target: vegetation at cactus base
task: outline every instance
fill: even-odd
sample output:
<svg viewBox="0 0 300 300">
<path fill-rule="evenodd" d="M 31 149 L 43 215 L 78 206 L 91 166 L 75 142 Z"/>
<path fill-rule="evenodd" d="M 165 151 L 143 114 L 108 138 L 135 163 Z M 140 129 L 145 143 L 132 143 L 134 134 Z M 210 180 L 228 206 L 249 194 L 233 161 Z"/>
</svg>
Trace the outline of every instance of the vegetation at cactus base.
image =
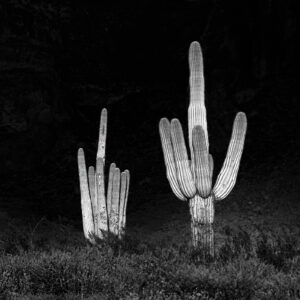
<svg viewBox="0 0 300 300">
<path fill-rule="evenodd" d="M 94 247 L 84 245 L 81 238 L 76 240 L 76 233 L 71 237 L 76 241 L 65 245 L 59 244 L 55 247 L 50 244 L 46 244 L 40 249 L 33 243 L 33 250 L 27 251 L 19 249 L 19 253 L 13 254 L 3 254 L 0 259 L 1 278 L 0 283 L 0 291 L 3 296 L 16 296 L 27 295 L 29 299 L 39 299 L 37 295 L 48 295 L 51 300 L 59 296 L 68 299 L 80 299 L 83 294 L 87 300 L 87 296 L 97 296 L 103 299 L 176 299 L 250 299 L 254 297 L 261 299 L 287 299 L 291 296 L 299 296 L 299 276 L 300 256 L 294 239 L 290 236 L 282 239 L 270 232 L 266 233 L 260 232 L 256 246 L 250 242 L 251 238 L 245 230 L 235 234 L 228 234 L 225 243 L 218 250 L 217 258 L 214 262 L 203 264 L 197 261 L 197 253 L 193 253 L 185 244 L 178 245 L 174 244 L 170 246 L 129 239 L 121 245 L 117 243 L 112 245 L 104 244 Z M 35 243 L 44 243 L 39 238 Z M 68 230 L 62 227 L 61 232 Z"/>
<path fill-rule="evenodd" d="M 4 222 L 8 222 L 1 233 L 0 242 L 1 253 L 0 260 L 0 292 L 2 299 L 297 299 L 300 295 L 300 260 L 299 227 L 297 221 L 299 206 L 295 192 L 296 182 L 292 179 L 285 185 L 286 190 L 279 190 L 285 179 L 269 177 L 257 179 L 249 176 L 240 181 L 229 201 L 216 206 L 216 214 L 221 217 L 216 220 L 216 254 L 214 260 L 206 263 L 199 261 L 199 253 L 193 252 L 190 242 L 190 228 L 188 211 L 182 207 L 187 203 L 174 200 L 172 193 L 153 196 L 151 201 L 142 207 L 143 214 L 138 210 L 128 215 L 128 232 L 124 241 L 112 240 L 108 243 L 102 242 L 95 246 L 86 245 L 80 222 L 71 224 L 68 220 L 50 221 L 43 219 L 25 226 L 26 221 L 11 220 L 0 218 Z"/>
</svg>

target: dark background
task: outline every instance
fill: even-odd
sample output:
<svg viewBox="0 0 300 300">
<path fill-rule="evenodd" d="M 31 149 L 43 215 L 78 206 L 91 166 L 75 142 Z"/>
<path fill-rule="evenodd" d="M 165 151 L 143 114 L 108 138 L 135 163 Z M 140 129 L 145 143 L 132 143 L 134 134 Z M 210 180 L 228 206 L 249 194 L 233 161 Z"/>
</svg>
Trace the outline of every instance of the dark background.
<svg viewBox="0 0 300 300">
<path fill-rule="evenodd" d="M 219 1 L 208 0 L 154 1 L 147 0 L 131 1 L 107 1 L 1 0 L 0 8 L 0 210 L 19 216 L 32 214 L 55 219 L 62 217 L 80 220 L 80 199 L 77 169 L 77 149 L 83 146 L 89 166 L 95 163 L 100 111 L 105 106 L 108 110 L 107 163 L 116 162 L 121 169 L 128 168 L 131 172 L 129 211 L 140 209 L 146 201 L 159 202 L 159 194 L 172 194 L 167 181 L 158 131 L 158 123 L 161 117 L 178 117 L 187 131 L 188 85 L 188 45 L 195 40 L 200 42 L 203 48 L 206 91 L 206 103 L 211 150 L 216 164 L 215 170 L 219 170 L 225 157 L 235 113 L 245 111 L 248 119 L 248 129 L 239 177 L 250 174 L 257 179 L 277 170 L 279 176 L 287 180 L 298 175 L 299 155 L 297 144 L 298 121 L 296 87 L 296 53 L 295 49 L 296 27 L 295 1 L 287 0 Z"/>
</svg>

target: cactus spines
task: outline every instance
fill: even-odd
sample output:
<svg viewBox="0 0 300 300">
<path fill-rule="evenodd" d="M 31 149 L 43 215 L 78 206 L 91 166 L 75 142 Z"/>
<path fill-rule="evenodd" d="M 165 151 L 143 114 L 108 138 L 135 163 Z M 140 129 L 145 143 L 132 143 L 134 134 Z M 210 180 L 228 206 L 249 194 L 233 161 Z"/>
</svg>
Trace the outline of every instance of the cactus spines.
<svg viewBox="0 0 300 300">
<path fill-rule="evenodd" d="M 180 200 L 184 200 L 188 199 L 191 217 L 192 243 L 195 247 L 199 246 L 205 249 L 205 254 L 214 255 L 213 237 L 214 205 L 215 200 L 223 200 L 230 192 L 235 184 L 243 149 L 247 125 L 246 115 L 242 112 L 238 113 L 235 119 L 231 138 L 226 157 L 220 173 L 213 188 L 212 182 L 214 165 L 212 156 L 209 152 L 209 144 L 207 128 L 206 111 L 204 100 L 204 86 L 203 61 L 201 48 L 199 42 L 192 42 L 189 50 L 190 82 L 190 103 L 188 111 L 188 119 L 189 141 L 191 161 L 189 161 L 181 125 L 178 119 L 174 119 L 170 122 L 165 118 L 161 119 L 159 125 L 159 129 L 168 179 L 171 187 L 174 193 Z"/>
<path fill-rule="evenodd" d="M 107 193 L 105 190 L 105 179 L 104 175 L 105 163 L 105 153 L 107 129 L 107 110 L 103 109 L 101 113 L 99 135 L 98 148 L 96 158 L 96 168 L 90 166 L 87 173 L 83 148 L 78 150 L 78 164 L 80 185 L 82 214 L 83 222 L 84 237 L 92 243 L 95 243 L 95 237 L 102 239 L 105 237 L 105 232 L 109 232 L 121 239 L 124 235 L 126 223 L 126 211 L 128 198 L 129 182 L 129 171 L 125 170 L 120 176 L 120 170 L 113 162 L 110 166 Z"/>
</svg>

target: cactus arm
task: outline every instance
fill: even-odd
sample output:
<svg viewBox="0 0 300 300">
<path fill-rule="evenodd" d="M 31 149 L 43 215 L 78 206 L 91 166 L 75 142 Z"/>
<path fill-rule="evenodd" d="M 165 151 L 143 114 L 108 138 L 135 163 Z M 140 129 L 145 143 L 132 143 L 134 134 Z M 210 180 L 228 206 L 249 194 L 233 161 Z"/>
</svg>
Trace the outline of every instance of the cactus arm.
<svg viewBox="0 0 300 300">
<path fill-rule="evenodd" d="M 118 226 L 119 230 L 118 234 L 119 239 L 121 239 L 123 234 L 123 229 L 122 227 L 124 215 L 123 212 L 125 207 L 125 203 L 127 184 L 127 175 L 125 171 L 121 173 L 121 181 L 120 194 L 119 213 L 119 224 Z"/>
<path fill-rule="evenodd" d="M 110 227 L 109 229 L 111 233 L 118 236 L 119 228 L 119 210 L 120 190 L 120 169 L 115 167 L 114 171 L 113 180 L 112 197 L 111 208 L 109 217 L 109 221 Z"/>
<path fill-rule="evenodd" d="M 211 191 L 211 178 L 209 162 L 209 154 L 207 150 L 205 139 L 205 135 L 204 131 L 201 126 L 197 125 L 198 126 L 194 127 L 192 137 L 193 143 L 194 161 L 195 179 L 196 186 L 200 196 L 204 198 L 208 197 Z"/>
<path fill-rule="evenodd" d="M 159 123 L 159 130 L 161 141 L 163 152 L 167 175 L 168 180 L 172 190 L 176 197 L 185 202 L 186 198 L 181 191 L 179 185 L 177 178 L 175 161 L 174 158 L 173 148 L 171 140 L 170 122 L 166 118 L 162 118 Z"/>
<path fill-rule="evenodd" d="M 190 85 L 190 104 L 188 110 L 188 119 L 189 141 L 190 149 L 193 149 L 192 134 L 193 128 L 198 125 L 199 125 L 203 128 L 205 136 L 205 140 L 207 145 L 207 151 L 209 151 L 209 145 L 208 138 L 207 125 L 206 110 L 204 100 L 204 85 L 203 62 L 203 58 L 201 48 L 199 42 L 192 42 L 190 46 L 189 53 L 189 57 L 190 77 L 189 81 Z M 193 162 L 193 153 L 191 153 L 192 164 Z"/>
<path fill-rule="evenodd" d="M 177 177 L 182 193 L 187 197 L 192 198 L 196 193 L 196 187 L 194 183 L 193 176 L 191 171 L 190 164 L 188 158 L 186 146 L 181 125 L 178 119 L 173 119 L 171 122 L 171 138 L 174 151 L 174 156 L 176 167 L 177 173 Z"/>
<path fill-rule="evenodd" d="M 107 192 L 107 196 L 106 200 L 107 206 L 107 211 L 108 217 L 110 214 L 112 200 L 112 196 L 113 180 L 114 171 L 116 167 L 116 165 L 115 163 L 111 163 L 109 171 L 108 185 Z"/>
<path fill-rule="evenodd" d="M 94 228 L 93 217 L 91 201 L 89 193 L 89 191 L 87 173 L 85 159 L 84 152 L 82 148 L 81 147 L 78 151 L 78 162 L 79 178 L 80 182 L 81 202 L 82 217 L 83 225 L 83 229 L 85 238 L 89 240 L 90 242 L 94 243 L 94 241 L 92 237 L 92 234 L 94 234 Z"/>
<path fill-rule="evenodd" d="M 241 157 L 243 150 L 245 137 L 247 126 L 247 121 L 246 116 L 243 112 L 239 112 L 236 116 L 234 122 L 232 134 L 226 157 L 220 173 L 218 176 L 216 183 L 213 190 L 216 200 L 223 200 L 230 192 L 234 186 L 236 181 L 238 171 Z"/>
<path fill-rule="evenodd" d="M 97 191 L 97 201 L 98 215 L 97 213 L 98 237 L 101 238 L 103 237 L 102 231 L 108 231 L 107 216 L 106 202 L 105 195 L 105 191 L 104 170 L 104 163 L 102 158 L 101 157 L 97 159 L 96 175 Z"/>
<path fill-rule="evenodd" d="M 126 176 L 126 187 L 125 200 L 123 212 L 122 224 L 121 229 L 123 233 L 125 231 L 126 221 L 126 215 L 128 199 L 129 191 L 130 175 L 130 174 L 129 170 L 125 170 Z"/>
<path fill-rule="evenodd" d="M 97 211 L 97 204 L 96 189 L 97 187 L 95 183 L 95 171 L 93 166 L 90 166 L 88 170 L 89 187 L 90 197 L 91 201 L 92 209 L 94 223 L 95 233 L 97 229 L 97 215 L 96 217 Z"/>
<path fill-rule="evenodd" d="M 104 165 L 105 163 L 105 153 L 106 145 L 107 127 L 107 111 L 104 107 L 101 112 L 100 122 L 99 133 L 98 148 L 96 157 L 99 158 L 101 157 L 103 160 Z"/>
</svg>

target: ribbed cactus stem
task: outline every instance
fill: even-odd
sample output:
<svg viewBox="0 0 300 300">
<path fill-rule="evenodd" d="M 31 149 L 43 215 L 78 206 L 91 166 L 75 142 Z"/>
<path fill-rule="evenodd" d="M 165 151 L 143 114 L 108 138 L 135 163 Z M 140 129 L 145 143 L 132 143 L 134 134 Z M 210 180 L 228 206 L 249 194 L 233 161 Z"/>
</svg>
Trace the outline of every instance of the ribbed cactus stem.
<svg viewBox="0 0 300 300">
<path fill-rule="evenodd" d="M 125 170 L 125 171 L 121 173 L 121 181 L 120 196 L 119 215 L 119 220 L 118 231 L 119 229 L 118 236 L 120 240 L 124 234 L 126 219 L 126 213 L 127 199 L 128 191 L 127 193 L 129 179 L 129 175 L 128 170 Z"/>
<path fill-rule="evenodd" d="M 186 198 L 182 192 L 179 185 L 177 177 L 177 173 L 174 156 L 173 147 L 171 139 L 171 128 L 170 123 L 167 118 L 163 118 L 162 120 L 161 118 L 159 125 L 159 129 L 164 157 L 165 164 L 166 168 L 167 178 L 171 187 L 172 190 L 177 197 L 181 200 L 186 200 Z"/>
<path fill-rule="evenodd" d="M 94 228 L 93 215 L 91 201 L 89 193 L 89 189 L 87 177 L 87 172 L 84 151 L 81 147 L 78 151 L 78 164 L 80 184 L 81 200 L 82 219 L 83 225 L 84 237 L 92 243 L 94 243 L 94 241 L 93 236 L 95 232 Z"/>
<path fill-rule="evenodd" d="M 247 125 L 246 115 L 242 112 L 238 113 L 235 119 L 231 138 L 226 157 L 222 168 L 214 187 L 212 189 L 212 184 L 214 164 L 212 155 L 209 152 L 209 144 L 207 128 L 206 111 L 204 100 L 204 85 L 203 62 L 201 47 L 197 41 L 190 44 L 189 55 L 190 79 L 190 103 L 188 111 L 188 121 L 190 156 L 190 161 L 187 153 L 181 124 L 178 119 L 173 119 L 170 124 L 166 118 L 161 119 L 159 129 L 168 179 L 171 187 L 175 195 L 182 200 L 188 199 L 191 214 L 192 242 L 195 247 L 199 246 L 205 249 L 207 254 L 213 255 L 214 251 L 213 246 L 213 236 L 214 204 L 215 200 L 221 200 L 225 198 L 233 188 L 235 184 L 243 149 Z"/>
<path fill-rule="evenodd" d="M 230 192 L 233 188 L 235 184 L 239 168 L 241 157 L 243 150 L 245 137 L 247 126 L 247 121 L 246 116 L 243 112 L 239 112 L 236 116 L 233 127 L 232 134 L 225 161 L 219 174 L 215 185 L 213 190 L 216 200 L 221 200 L 225 198 Z"/>
<path fill-rule="evenodd" d="M 109 219 L 110 232 L 115 235 L 118 235 L 119 231 L 119 226 L 118 228 L 119 220 L 119 211 L 120 191 L 120 170 L 119 168 L 115 168 L 114 172 L 113 181 L 112 197 L 111 204 L 111 208 L 110 212 Z"/>
<path fill-rule="evenodd" d="M 205 198 L 209 196 L 211 192 L 211 173 L 209 159 L 209 155 L 206 142 L 205 141 L 205 134 L 203 129 L 199 124 L 193 128 L 192 138 L 194 157 L 194 168 L 196 185 L 198 192 L 201 197 Z"/>
<path fill-rule="evenodd" d="M 113 182 L 114 171 L 116 167 L 116 165 L 117 164 L 113 163 L 110 165 L 109 174 L 108 182 L 107 197 L 107 211 L 108 217 L 110 214 L 112 200 L 112 196 Z"/>
<path fill-rule="evenodd" d="M 188 110 L 188 119 L 189 137 L 189 141 L 190 149 L 192 149 L 192 131 L 195 126 L 200 125 L 203 129 L 207 146 L 207 150 L 209 151 L 209 145 L 208 138 L 207 125 L 206 110 L 204 101 L 205 93 L 203 67 L 203 59 L 202 52 L 199 42 L 192 42 L 190 46 L 189 53 L 189 57 L 190 79 L 189 81 L 190 85 L 190 104 Z M 191 153 L 192 159 L 193 162 L 193 153 Z"/>
<path fill-rule="evenodd" d="M 120 238 L 124 237 L 126 221 L 126 214 L 129 186 L 129 171 L 125 170 L 120 176 L 120 171 L 113 162 L 110 166 L 107 193 L 105 190 L 105 155 L 107 128 L 107 110 L 103 109 L 101 113 L 99 133 L 98 148 L 96 158 L 96 170 L 93 166 L 89 167 L 88 174 L 87 173 L 83 149 L 79 149 L 78 154 L 78 163 L 81 197 L 81 202 L 83 222 L 84 235 L 91 243 L 95 243 L 95 237 L 101 239 L 105 238 L 107 231 Z"/>
<path fill-rule="evenodd" d="M 126 215 L 128 200 L 129 191 L 130 179 L 130 174 L 129 170 L 125 170 L 126 176 L 126 184 L 125 201 L 124 206 L 122 214 L 121 231 L 121 237 L 124 236 L 125 232 L 126 222 Z"/>
<path fill-rule="evenodd" d="M 88 180 L 89 185 L 89 189 L 91 202 L 93 215 L 94 227 L 94 231 L 96 232 L 98 227 L 97 212 L 98 212 L 97 199 L 97 190 L 96 179 L 95 170 L 93 166 L 90 166 L 88 170 L 88 176 L 89 182 Z"/>
<path fill-rule="evenodd" d="M 104 165 L 105 163 L 105 155 L 106 145 L 107 127 L 107 111 L 104 107 L 101 112 L 100 122 L 99 131 L 98 148 L 96 158 L 102 158 L 103 160 Z"/>
<path fill-rule="evenodd" d="M 104 165 L 103 158 L 99 157 L 97 160 L 96 174 L 97 196 L 97 217 L 96 221 L 97 227 L 97 234 L 100 239 L 104 238 L 103 237 L 103 234 L 108 231 L 108 223 L 107 212 L 106 203 L 105 190 L 104 169 Z"/>
<path fill-rule="evenodd" d="M 196 193 L 196 188 L 191 170 L 190 165 L 188 158 L 186 146 L 181 125 L 178 119 L 173 119 L 171 122 L 171 139 L 173 147 L 174 152 L 174 156 L 176 167 L 177 173 L 177 177 L 179 184 L 181 190 L 184 195 L 189 198 L 193 197 Z"/>
</svg>

